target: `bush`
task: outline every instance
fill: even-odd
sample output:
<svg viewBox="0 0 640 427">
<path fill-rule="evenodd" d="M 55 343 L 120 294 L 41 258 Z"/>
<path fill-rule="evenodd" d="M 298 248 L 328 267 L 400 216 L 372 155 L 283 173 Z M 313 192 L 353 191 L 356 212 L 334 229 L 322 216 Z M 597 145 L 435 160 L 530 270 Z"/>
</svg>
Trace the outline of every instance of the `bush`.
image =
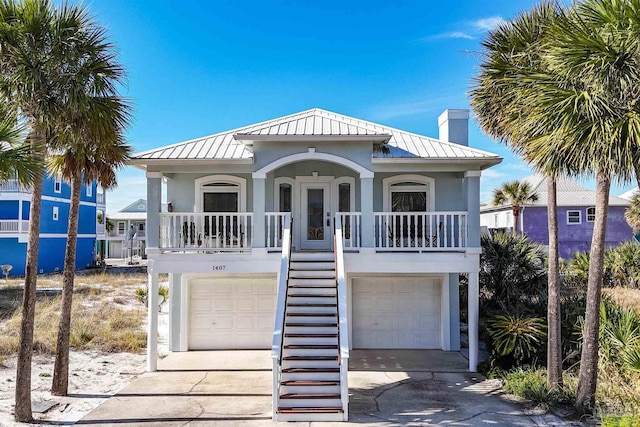
<svg viewBox="0 0 640 427">
<path fill-rule="evenodd" d="M 610 299 L 606 297 L 602 299 L 600 314 L 600 352 L 605 362 L 612 364 L 618 368 L 639 370 L 640 364 L 640 316 L 633 310 L 622 308 Z"/>
<path fill-rule="evenodd" d="M 546 330 L 545 320 L 537 317 L 531 317 L 520 314 L 512 315 L 497 315 L 486 321 L 489 340 L 489 349 L 492 359 L 492 366 L 508 367 L 521 365 L 534 362 L 540 355 L 541 349 L 545 348 Z"/>
<path fill-rule="evenodd" d="M 140 287 L 135 290 L 137 300 L 145 306 L 148 304 L 148 286 L 143 286 L 145 287 Z M 169 291 L 168 287 L 164 285 L 160 285 L 158 289 L 158 293 L 160 297 L 159 307 L 161 308 L 168 300 L 169 296 Z"/>
<path fill-rule="evenodd" d="M 565 387 L 562 389 L 549 389 L 547 386 L 547 380 L 546 371 L 532 368 L 526 368 L 506 373 L 504 389 L 507 392 L 528 400 L 546 409 L 559 404 L 569 404 L 574 401 L 576 392 L 574 382 L 565 380 Z"/>
<path fill-rule="evenodd" d="M 605 252 L 603 286 L 608 287 L 618 286 L 623 287 L 640 288 L 640 246 L 635 242 L 626 242 L 614 248 L 609 249 Z M 574 254 L 572 258 L 563 262 L 561 266 L 565 285 L 568 286 L 586 289 L 588 279 L 589 261 L 589 254 L 579 252 Z"/>
</svg>

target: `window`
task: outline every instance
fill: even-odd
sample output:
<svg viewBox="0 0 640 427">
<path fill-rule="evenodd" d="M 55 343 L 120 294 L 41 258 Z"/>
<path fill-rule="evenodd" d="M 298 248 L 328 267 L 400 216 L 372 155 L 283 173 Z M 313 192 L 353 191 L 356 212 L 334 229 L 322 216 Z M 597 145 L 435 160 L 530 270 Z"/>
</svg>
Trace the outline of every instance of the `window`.
<svg viewBox="0 0 640 427">
<path fill-rule="evenodd" d="M 287 183 L 283 183 L 279 185 L 279 197 L 278 204 L 279 212 L 292 212 L 292 185 Z"/>
<path fill-rule="evenodd" d="M 246 212 L 246 179 L 229 175 L 212 175 L 204 177 L 195 180 L 196 194 L 196 212 Z"/>
<path fill-rule="evenodd" d="M 54 179 L 54 192 L 57 193 L 61 193 L 61 190 L 62 180 L 60 175 L 56 175 Z"/>
<path fill-rule="evenodd" d="M 117 231 L 118 235 L 125 235 L 126 225 L 124 221 L 119 221 L 118 224 Z"/>
<path fill-rule="evenodd" d="M 596 211 L 595 207 L 590 207 L 586 209 L 587 222 L 594 222 L 595 220 L 595 215 Z"/>
<path fill-rule="evenodd" d="M 86 196 L 88 197 L 92 197 L 92 185 L 91 183 L 86 186 Z"/>
<path fill-rule="evenodd" d="M 138 230 L 140 231 L 144 231 L 145 227 L 145 224 L 143 223 L 139 223 L 138 226 Z"/>
<path fill-rule="evenodd" d="M 434 179 L 429 177 L 420 175 L 398 175 L 383 179 L 383 186 L 384 190 L 383 197 L 383 209 L 388 212 L 425 212 L 434 210 L 434 195 L 433 191 L 434 185 Z"/>
<path fill-rule="evenodd" d="M 54 206 L 53 209 L 53 219 L 54 221 L 58 221 L 59 217 L 59 208 L 56 206 Z"/>
<path fill-rule="evenodd" d="M 571 210 L 567 211 L 567 224 L 581 224 L 582 222 L 581 215 L 581 211 L 577 210 Z"/>
<path fill-rule="evenodd" d="M 351 185 L 348 183 L 340 183 L 338 186 L 338 212 L 351 212 Z"/>
</svg>

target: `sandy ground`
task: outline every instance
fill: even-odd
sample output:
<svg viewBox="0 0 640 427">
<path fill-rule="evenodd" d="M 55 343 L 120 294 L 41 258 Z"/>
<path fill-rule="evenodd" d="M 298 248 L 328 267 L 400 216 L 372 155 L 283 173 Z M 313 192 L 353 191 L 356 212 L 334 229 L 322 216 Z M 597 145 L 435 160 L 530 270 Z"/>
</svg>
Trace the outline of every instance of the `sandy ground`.
<svg viewBox="0 0 640 427">
<path fill-rule="evenodd" d="M 106 354 L 94 352 L 85 352 L 71 351 L 70 356 L 70 373 L 69 396 L 65 397 L 51 396 L 50 391 L 54 360 L 53 356 L 34 356 L 32 366 L 32 403 L 34 410 L 34 417 L 39 425 L 55 422 L 55 424 L 73 424 L 125 386 L 134 378 L 144 372 L 146 364 L 145 354 L 119 353 Z M 17 426 L 24 426 L 29 424 L 17 423 L 13 420 L 13 413 L 15 394 L 16 356 L 4 360 L 4 366 L 0 367 L 0 427 Z M 168 354 L 168 318 L 166 305 L 159 315 L 159 353 L 161 357 Z M 52 402 L 56 405 L 44 413 L 36 413 L 36 407 L 42 402 Z"/>
</svg>

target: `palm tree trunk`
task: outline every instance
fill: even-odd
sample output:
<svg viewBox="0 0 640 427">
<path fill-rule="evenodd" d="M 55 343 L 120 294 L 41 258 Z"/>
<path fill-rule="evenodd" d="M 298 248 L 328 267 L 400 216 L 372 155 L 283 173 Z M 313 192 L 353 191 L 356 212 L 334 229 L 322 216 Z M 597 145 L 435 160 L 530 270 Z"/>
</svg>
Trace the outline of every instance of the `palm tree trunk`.
<svg viewBox="0 0 640 427">
<path fill-rule="evenodd" d="M 634 166 L 636 178 L 637 183 L 638 187 L 638 191 L 640 191 L 640 163 L 636 163 Z"/>
<path fill-rule="evenodd" d="M 65 256 L 63 278 L 62 303 L 61 315 L 58 332 L 52 387 L 51 391 L 53 395 L 64 396 L 68 395 L 69 354 L 71 319 L 77 241 L 80 199 L 82 184 L 82 176 L 79 174 L 73 178 L 71 185 L 71 196 L 67 238 Z"/>
<path fill-rule="evenodd" d="M 583 336 L 583 343 L 575 407 L 579 414 L 592 413 L 595 403 L 595 397 L 598 369 L 598 351 L 600 308 L 605 246 L 605 240 L 610 184 L 610 177 L 607 173 L 600 172 L 596 173 L 596 212 L 590 254 L 590 259 L 587 294 L 585 321 Z"/>
<path fill-rule="evenodd" d="M 548 204 L 547 202 L 549 241 L 548 270 L 548 333 L 547 356 L 547 384 L 550 389 L 561 387 L 563 383 L 562 372 L 561 322 L 560 303 L 560 287 L 559 266 L 558 243 L 557 201 L 556 184 L 556 180 L 554 176 L 547 176 L 547 182 Z"/>
<path fill-rule="evenodd" d="M 42 176 L 38 176 L 34 181 L 31 195 L 29 215 L 29 224 L 27 250 L 25 280 L 22 309 L 22 316 L 19 343 L 16 378 L 14 419 L 18 422 L 28 422 L 33 421 L 31 401 L 31 367 L 34 332 L 36 289 L 37 284 L 40 223 L 43 181 Z M 45 152 L 44 136 L 37 131 L 33 131 L 29 136 L 32 144 L 34 157 L 44 162 Z"/>
<path fill-rule="evenodd" d="M 513 219 L 514 217 L 514 222 L 512 232 L 512 234 L 517 235 L 518 233 L 518 227 L 519 209 L 514 209 L 516 208 L 512 209 Z"/>
</svg>

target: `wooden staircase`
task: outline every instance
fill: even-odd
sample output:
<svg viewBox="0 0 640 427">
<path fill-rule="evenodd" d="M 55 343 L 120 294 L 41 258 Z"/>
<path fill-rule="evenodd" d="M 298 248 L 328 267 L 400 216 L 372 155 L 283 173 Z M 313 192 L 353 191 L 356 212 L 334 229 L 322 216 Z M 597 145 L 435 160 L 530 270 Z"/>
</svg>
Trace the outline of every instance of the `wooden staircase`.
<svg viewBox="0 0 640 427">
<path fill-rule="evenodd" d="M 282 366 L 279 391 L 278 421 L 342 421 L 344 413 L 342 405 L 339 357 L 339 340 L 336 273 L 333 253 L 323 252 L 300 252 L 291 254 L 283 336 Z"/>
</svg>

